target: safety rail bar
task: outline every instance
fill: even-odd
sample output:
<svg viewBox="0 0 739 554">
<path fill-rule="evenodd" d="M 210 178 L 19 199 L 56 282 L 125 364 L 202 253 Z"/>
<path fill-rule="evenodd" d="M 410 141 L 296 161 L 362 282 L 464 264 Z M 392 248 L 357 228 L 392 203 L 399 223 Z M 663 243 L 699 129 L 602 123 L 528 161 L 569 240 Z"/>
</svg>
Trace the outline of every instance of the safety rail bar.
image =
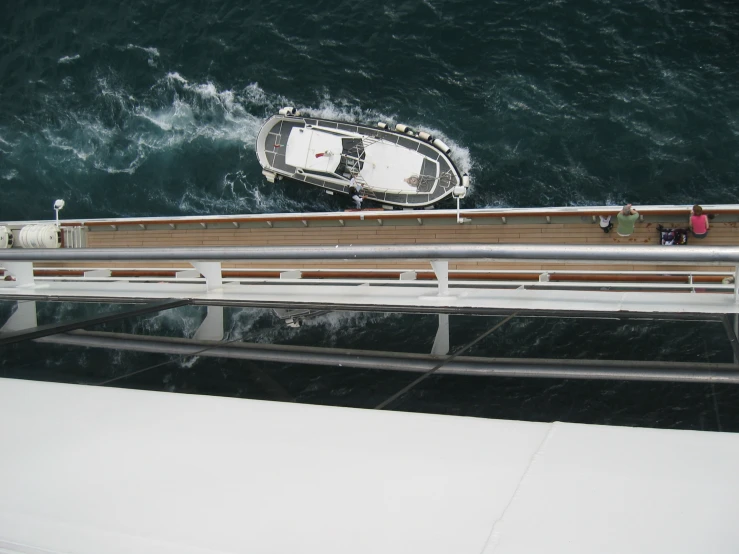
<svg viewBox="0 0 739 554">
<path fill-rule="evenodd" d="M 64 226 L 75 226 L 148 225 L 225 224 L 306 221 L 330 221 L 380 219 L 396 220 L 457 218 L 456 209 L 435 210 L 373 210 L 337 212 L 293 213 L 218 215 L 159 217 L 115 218 L 84 218 L 64 220 L 59 221 Z M 532 208 L 489 208 L 460 210 L 463 216 L 471 220 L 489 218 L 544 217 L 596 217 L 600 215 L 616 215 L 620 206 L 574 206 L 572 207 Z M 635 207 L 642 216 L 678 216 L 688 218 L 692 205 L 648 205 Z M 720 215 L 739 215 L 739 203 L 726 205 L 703 205 L 704 213 Z M 12 227 L 26 225 L 30 223 L 54 223 L 54 220 L 39 220 L 35 221 L 9 221 L 0 223 Z"/>
<path fill-rule="evenodd" d="M 625 276 L 666 279 L 686 279 L 692 277 L 704 279 L 708 282 L 734 276 L 734 271 L 642 270 L 589 270 L 557 269 L 456 269 L 449 272 L 450 277 L 477 279 L 503 277 L 514 279 L 535 278 L 544 273 L 556 278 L 605 277 L 619 278 Z M 395 276 L 408 272 L 414 272 L 421 278 L 432 276 L 434 272 L 429 269 L 409 268 L 330 268 L 312 267 L 308 268 L 294 267 L 287 268 L 279 267 L 223 267 L 223 275 L 265 273 L 275 274 L 289 270 L 300 270 L 304 273 L 323 275 L 351 276 L 356 275 L 379 277 L 386 276 Z M 190 266 L 132 268 L 113 266 L 104 267 L 97 265 L 93 267 L 87 266 L 63 266 L 34 266 L 34 273 L 38 276 L 62 276 L 66 274 L 81 273 L 92 270 L 105 269 L 123 276 L 135 276 L 139 274 L 152 276 L 175 273 L 184 270 L 189 270 Z M 0 272 L 5 269 L 0 265 Z"/>
<path fill-rule="evenodd" d="M 615 280 L 593 283 L 552 280 L 546 269 L 542 271 L 535 288 L 577 288 L 583 291 L 597 287 L 638 290 L 673 289 L 677 290 L 729 292 L 733 289 L 734 305 L 739 301 L 739 247 L 697 247 L 569 245 L 499 245 L 470 244 L 414 245 L 307 246 L 303 247 L 213 247 L 71 249 L 0 249 L 0 261 L 16 282 L 3 284 L 12 287 L 27 287 L 36 284 L 33 262 L 92 261 L 186 261 L 195 269 L 178 273 L 176 277 L 195 279 L 203 277 L 208 291 L 214 290 L 235 277 L 223 273 L 222 261 L 275 261 L 337 260 L 344 261 L 369 260 L 425 260 L 430 262 L 436 277 L 440 298 L 449 292 L 449 260 L 502 260 L 562 262 L 594 262 L 614 264 L 628 262 L 655 264 L 681 263 L 706 266 L 731 264 L 734 268 L 733 283 L 697 283 L 690 275 L 688 283 L 654 283 L 646 279 L 627 282 Z M 300 270 L 283 270 L 277 278 L 305 284 Z M 82 275 L 102 279 L 111 278 L 111 271 L 92 269 Z M 516 286 L 516 282 L 498 283 L 486 286 L 490 289 Z M 519 288 L 531 287 L 532 283 L 519 284 Z M 474 287 L 481 283 L 464 283 Z"/>
<path fill-rule="evenodd" d="M 341 260 L 345 261 L 364 260 L 505 260 L 563 262 L 568 261 L 610 263 L 634 262 L 654 264 L 739 265 L 739 246 L 687 246 L 673 247 L 659 246 L 512 244 L 410 244 L 406 245 L 336 245 L 332 246 L 208 247 L 128 248 L 44 249 L 0 249 L 0 261 L 134 261 L 145 260 L 174 261 L 207 260 L 212 261 Z"/>
<path fill-rule="evenodd" d="M 499 280 L 484 283 L 478 280 L 450 280 L 448 285 L 471 287 L 485 286 L 486 288 L 555 289 L 644 290 L 681 290 L 694 291 L 698 289 L 704 292 L 733 292 L 734 288 L 733 284 L 712 283 L 641 282 L 635 281 L 529 281 Z M 230 277 L 224 274 L 221 283 L 262 283 L 295 284 L 296 279 L 305 284 L 344 285 L 360 283 L 380 285 L 405 286 L 422 286 L 433 287 L 436 283 L 428 281 L 410 281 L 383 279 L 382 278 L 370 279 L 354 277 L 336 278 L 307 278 L 303 276 L 285 278 L 278 276 Z M 56 281 L 71 282 L 122 282 L 150 282 L 154 280 L 160 283 L 207 282 L 205 277 L 135 277 L 113 276 L 109 277 L 63 276 L 42 276 L 34 278 L 40 282 Z"/>
</svg>

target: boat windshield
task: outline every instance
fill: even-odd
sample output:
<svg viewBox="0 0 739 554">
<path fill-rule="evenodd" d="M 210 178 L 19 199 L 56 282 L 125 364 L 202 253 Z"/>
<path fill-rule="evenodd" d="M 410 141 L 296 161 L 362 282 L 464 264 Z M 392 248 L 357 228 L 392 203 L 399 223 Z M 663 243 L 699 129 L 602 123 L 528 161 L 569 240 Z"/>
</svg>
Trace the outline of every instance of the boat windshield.
<svg viewBox="0 0 739 554">
<path fill-rule="evenodd" d="M 339 164 L 335 172 L 340 176 L 344 177 L 348 177 L 359 174 L 362 170 L 365 158 L 364 146 L 361 138 L 342 138 L 342 151 Z"/>
</svg>

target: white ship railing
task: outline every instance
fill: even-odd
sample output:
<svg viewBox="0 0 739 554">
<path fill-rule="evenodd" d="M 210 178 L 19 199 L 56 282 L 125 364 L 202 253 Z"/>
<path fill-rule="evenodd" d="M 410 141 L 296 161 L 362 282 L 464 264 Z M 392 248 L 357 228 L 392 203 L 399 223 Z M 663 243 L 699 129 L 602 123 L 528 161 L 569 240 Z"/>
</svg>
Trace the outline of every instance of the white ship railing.
<svg viewBox="0 0 739 554">
<path fill-rule="evenodd" d="M 11 325 L 6 324 L 4 341 L 41 338 L 53 333 L 37 325 L 33 300 L 49 300 L 144 303 L 141 313 L 189 304 L 208 305 L 209 315 L 196 335 L 202 338 L 223 337 L 222 311 L 219 307 L 224 305 L 343 310 L 421 311 L 427 313 L 463 313 L 523 315 L 569 317 L 631 317 L 652 319 L 669 317 L 722 322 L 739 361 L 739 302 L 739 247 L 697 247 L 553 245 L 435 245 L 184 248 L 46 249 L 8 249 L 0 252 L 0 264 L 14 280 L 0 282 L 0 299 L 20 301 Z M 686 368 L 659 377 L 660 367 L 644 367 L 641 373 L 623 367 L 571 372 L 594 378 L 614 378 L 739 381 L 736 372 L 700 376 Z M 497 279 L 485 280 L 486 271 L 452 271 L 456 279 L 450 279 L 449 261 L 490 260 L 541 262 L 542 270 L 486 270 Z M 703 270 L 590 270 L 585 267 L 575 270 L 545 270 L 547 263 L 646 264 L 686 264 Z M 502 366 L 488 367 L 482 373 L 495 374 L 568 377 L 571 371 L 561 367 L 511 367 L 507 361 Z M 224 262 L 277 262 L 298 266 L 301 262 L 321 261 L 320 269 L 267 269 L 223 267 Z M 341 275 L 341 264 L 348 262 L 396 262 L 395 278 L 388 278 L 391 270 L 345 269 Z M 435 278 L 418 280 L 419 269 L 402 269 L 410 262 L 429 261 Z M 89 321 L 55 324 L 55 334 L 91 325 Z M 653 279 L 678 276 L 688 282 L 658 282 Z M 91 337 L 87 335 L 62 339 L 82 344 Z M 249 271 L 272 271 L 273 275 L 249 277 Z M 537 279 L 525 281 L 505 277 L 514 273 Z M 130 275 L 135 272 L 167 272 L 171 275 Z M 151 262 L 187 262 L 166 268 Z M 161 352 L 174 351 L 172 343 L 157 346 Z M 460 365 L 457 371 L 476 373 L 478 369 Z M 119 262 L 136 263 L 136 267 L 114 267 Z M 406 366 L 393 360 L 392 367 L 402 370 Z M 93 268 L 83 265 L 89 262 L 101 262 Z M 74 266 L 52 266 L 73 261 Z M 479 273 L 483 279 L 466 278 Z M 64 275 L 75 270 L 82 275 Z M 300 358 L 306 352 L 291 353 Z M 617 280 L 628 275 L 629 281 Z M 58 275 L 41 274 L 58 271 Z"/>
<path fill-rule="evenodd" d="M 369 245 L 232 247 L 117 248 L 55 249 L 12 249 L 0 250 L 0 261 L 142 261 L 156 260 L 165 261 L 214 260 L 223 261 L 298 260 L 426 260 L 499 260 L 618 263 L 630 262 L 656 264 L 739 265 L 739 246 L 683 246 L 675 247 L 653 246 L 520 244 L 409 244 L 405 245 Z"/>
<path fill-rule="evenodd" d="M 114 297 L 117 291 L 125 290 L 125 296 L 142 298 L 185 297 L 216 291 L 243 299 L 247 294 L 257 294 L 256 284 L 278 285 L 280 289 L 302 290 L 303 301 L 319 293 L 324 303 L 333 303 L 331 286 L 377 285 L 345 298 L 345 302 L 377 295 L 373 301 L 380 305 L 392 305 L 397 299 L 391 295 L 405 295 L 403 301 L 408 305 L 425 303 L 433 296 L 437 302 L 459 305 L 474 302 L 473 298 L 482 291 L 498 291 L 478 300 L 491 305 L 517 301 L 521 306 L 542 309 L 567 302 L 565 292 L 581 291 L 575 301 L 586 304 L 596 297 L 602 310 L 624 309 L 624 300 L 605 299 L 597 293 L 640 291 L 651 296 L 637 299 L 646 306 L 645 311 L 736 313 L 739 294 L 739 247 L 548 245 L 453 244 L 449 245 L 387 245 L 276 247 L 121 248 L 97 249 L 8 249 L 0 252 L 0 263 L 12 280 L 0 282 L 0 297 L 51 296 L 75 289 L 74 297 Z M 504 271 L 475 272 L 482 278 L 465 278 L 465 273 L 454 270 L 450 281 L 449 262 L 478 260 L 539 262 L 542 268 L 523 276 L 537 274 L 536 280 L 507 278 Z M 576 270 L 546 269 L 547 264 L 615 264 L 632 263 L 656 265 L 683 264 L 698 268 L 693 271 L 594 271 L 581 267 Z M 262 261 L 299 265 L 314 261 L 322 262 L 319 270 L 300 268 L 272 269 L 272 276 L 249 276 L 255 268 L 239 269 L 242 275 L 234 276 L 235 268 L 223 268 L 222 262 L 257 262 Z M 187 263 L 184 268 L 168 268 L 170 275 L 114 276 L 112 272 L 136 269 L 112 267 L 119 262 L 134 263 L 143 271 L 151 271 L 157 261 Z M 386 272 L 361 269 L 361 262 L 397 262 L 396 277 L 388 278 Z M 431 262 L 435 280 L 418 279 L 419 270 L 403 269 L 404 262 Z M 364 272 L 360 278 L 338 274 L 323 279 L 320 271 L 346 270 L 345 262 L 352 262 L 352 270 Z M 82 275 L 69 275 L 71 268 L 57 267 L 58 275 L 47 275 L 51 263 L 74 263 Z M 519 293 L 526 290 L 546 292 L 545 296 L 526 298 Z M 685 282 L 670 282 L 669 277 L 685 277 Z M 89 262 L 98 262 L 95 268 L 78 267 Z M 711 266 L 721 267 L 715 271 L 706 271 Z"/>
<path fill-rule="evenodd" d="M 74 225 L 109 226 L 113 228 L 120 226 L 159 225 L 174 226 L 195 224 L 205 227 L 211 225 L 224 224 L 237 226 L 241 224 L 273 224 L 283 222 L 303 221 L 308 223 L 375 220 L 380 219 L 390 221 L 416 219 L 421 225 L 424 220 L 457 219 L 457 209 L 440 210 L 432 209 L 428 210 L 386 210 L 374 211 L 250 214 L 120 218 L 89 218 L 67 219 L 59 221 L 63 226 Z M 616 215 L 621 207 L 615 206 L 573 206 L 567 207 L 515 208 L 496 207 L 461 210 L 462 215 L 474 222 L 491 219 L 506 223 L 520 217 L 539 217 L 546 222 L 546 218 L 571 217 L 587 218 L 591 221 L 596 221 L 598 215 Z M 647 205 L 635 207 L 643 217 L 659 216 L 670 216 L 684 218 L 686 226 L 692 205 Z M 708 205 L 703 205 L 704 212 L 718 214 L 722 217 L 726 215 L 739 216 L 739 204 Z M 36 221 L 9 221 L 0 223 L 14 228 L 33 223 L 54 223 L 54 220 L 38 220 Z"/>
</svg>

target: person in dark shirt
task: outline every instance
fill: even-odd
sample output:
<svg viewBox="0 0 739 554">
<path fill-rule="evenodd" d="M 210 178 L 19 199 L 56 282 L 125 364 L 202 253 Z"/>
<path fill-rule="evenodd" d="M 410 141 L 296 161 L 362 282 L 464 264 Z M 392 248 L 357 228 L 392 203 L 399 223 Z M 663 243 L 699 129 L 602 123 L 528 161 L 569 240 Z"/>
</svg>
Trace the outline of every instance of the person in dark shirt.
<svg viewBox="0 0 739 554">
<path fill-rule="evenodd" d="M 364 193 L 364 189 L 361 184 L 357 182 L 353 175 L 350 180 L 349 193 L 352 199 L 355 203 L 356 209 L 361 210 L 362 208 L 362 202 L 365 197 Z"/>
</svg>

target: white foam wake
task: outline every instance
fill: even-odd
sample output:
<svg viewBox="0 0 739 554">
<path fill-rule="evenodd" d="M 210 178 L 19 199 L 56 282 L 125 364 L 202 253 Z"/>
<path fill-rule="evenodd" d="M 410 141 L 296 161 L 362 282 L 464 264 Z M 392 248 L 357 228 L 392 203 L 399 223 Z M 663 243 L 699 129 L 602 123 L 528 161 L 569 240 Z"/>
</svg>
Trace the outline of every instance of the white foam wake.
<svg viewBox="0 0 739 554">
<path fill-rule="evenodd" d="M 67 64 L 77 60 L 80 59 L 80 54 L 75 54 L 77 55 L 69 56 L 65 56 L 59 59 L 58 62 L 60 64 Z"/>
<path fill-rule="evenodd" d="M 252 149 L 264 116 L 285 101 L 281 97 L 267 94 L 257 83 L 252 83 L 241 90 L 223 89 L 213 82 L 193 83 L 178 73 L 169 73 L 157 81 L 145 98 L 137 98 L 114 72 L 107 72 L 96 77 L 98 92 L 96 103 L 82 110 L 71 110 L 62 106 L 50 105 L 54 112 L 62 114 L 57 125 L 43 129 L 42 133 L 47 142 L 56 152 L 52 161 L 54 165 L 63 164 L 80 171 L 86 171 L 92 168 L 110 173 L 134 173 L 154 153 L 174 150 L 186 144 L 201 140 L 237 144 Z M 129 45 L 128 49 L 139 49 L 158 57 L 156 49 Z"/>
</svg>

